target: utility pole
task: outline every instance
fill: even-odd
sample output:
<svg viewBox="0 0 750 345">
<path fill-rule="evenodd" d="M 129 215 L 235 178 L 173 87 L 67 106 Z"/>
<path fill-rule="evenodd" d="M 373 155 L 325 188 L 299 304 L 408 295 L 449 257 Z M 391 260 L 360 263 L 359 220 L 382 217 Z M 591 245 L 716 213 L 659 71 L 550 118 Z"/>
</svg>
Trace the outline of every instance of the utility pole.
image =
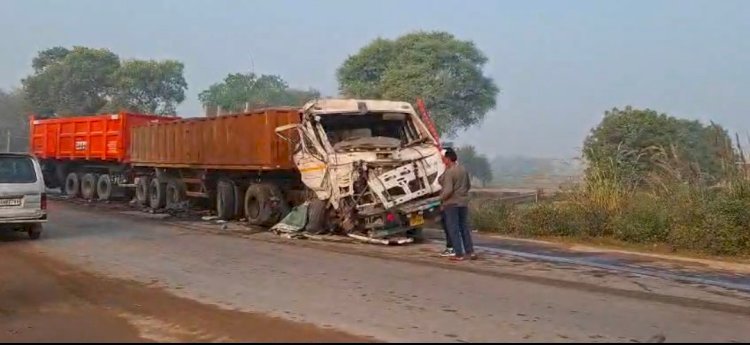
<svg viewBox="0 0 750 345">
<path fill-rule="evenodd" d="M 11 149 L 11 130 L 9 127 L 6 131 L 7 138 L 6 139 L 6 152 L 8 152 L 9 153 Z"/>
</svg>

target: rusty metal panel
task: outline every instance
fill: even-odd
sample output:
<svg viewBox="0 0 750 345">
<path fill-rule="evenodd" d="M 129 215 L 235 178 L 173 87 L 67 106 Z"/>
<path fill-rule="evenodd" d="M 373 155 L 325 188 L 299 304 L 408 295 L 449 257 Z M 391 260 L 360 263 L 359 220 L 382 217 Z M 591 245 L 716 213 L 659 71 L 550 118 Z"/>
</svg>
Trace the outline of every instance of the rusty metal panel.
<svg viewBox="0 0 750 345">
<path fill-rule="evenodd" d="M 277 127 L 292 123 L 299 123 L 300 116 L 297 108 L 272 108 L 231 115 L 208 118 L 194 118 L 166 123 L 150 124 L 134 128 L 131 146 L 132 162 L 136 165 L 143 166 L 188 168 L 246 170 L 285 170 L 295 168 L 291 158 L 292 145 L 278 137 L 274 131 Z"/>
</svg>

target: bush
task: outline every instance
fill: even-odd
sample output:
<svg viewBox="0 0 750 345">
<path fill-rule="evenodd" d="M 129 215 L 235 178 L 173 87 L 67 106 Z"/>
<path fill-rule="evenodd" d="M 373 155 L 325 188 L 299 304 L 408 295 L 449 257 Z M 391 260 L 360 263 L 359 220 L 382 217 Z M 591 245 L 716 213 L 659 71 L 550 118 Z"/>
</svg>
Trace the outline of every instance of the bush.
<svg viewBox="0 0 750 345">
<path fill-rule="evenodd" d="M 663 244 L 671 246 L 675 250 L 697 251 L 715 255 L 750 255 L 750 182 L 745 175 L 740 175 L 730 171 L 729 177 L 720 184 L 709 186 L 692 179 L 683 179 L 677 174 L 652 176 L 647 184 L 637 187 L 622 179 L 615 172 L 613 160 L 611 164 L 601 163 L 590 168 L 583 184 L 559 194 L 555 201 L 547 201 L 530 205 L 507 205 L 497 201 L 482 200 L 476 203 L 472 211 L 475 226 L 481 230 L 498 232 L 525 237 L 552 236 L 585 237 L 605 237 L 636 244 Z"/>
<path fill-rule="evenodd" d="M 568 192 L 562 201 L 549 202 L 527 205 L 509 205 L 499 201 L 483 200 L 472 204 L 472 220 L 475 227 L 480 230 L 525 237 L 563 236 L 568 237 L 604 237 L 637 244 L 666 244 L 677 250 L 700 251 L 716 255 L 750 255 L 750 193 L 736 193 L 737 189 L 723 188 L 711 190 L 685 184 L 668 186 L 669 193 L 629 193 L 610 199 L 595 197 L 584 189 Z"/>
<path fill-rule="evenodd" d="M 700 204 L 682 205 L 682 209 L 674 212 L 672 221 L 674 224 L 669 235 L 669 243 L 677 248 L 703 251 L 717 255 L 738 255 L 750 253 L 750 204 L 747 200 L 735 199 L 721 194 L 710 197 Z"/>
<path fill-rule="evenodd" d="M 511 209 L 512 207 L 498 200 L 482 200 L 471 204 L 471 214 L 470 218 L 473 228 L 484 231 L 507 233 L 514 233 L 514 223 L 511 219 L 512 214 Z"/>
</svg>

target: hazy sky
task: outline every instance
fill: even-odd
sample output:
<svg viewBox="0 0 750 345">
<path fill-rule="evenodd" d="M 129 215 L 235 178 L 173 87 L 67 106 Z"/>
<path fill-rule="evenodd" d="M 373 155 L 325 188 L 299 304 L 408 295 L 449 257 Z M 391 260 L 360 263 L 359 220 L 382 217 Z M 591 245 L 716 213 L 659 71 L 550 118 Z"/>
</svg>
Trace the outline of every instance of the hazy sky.
<svg viewBox="0 0 750 345">
<path fill-rule="evenodd" d="M 696 119 L 712 119 L 744 134 L 750 129 L 750 0 L 689 1 L 523 0 L 514 1 L 484 0 L 398 0 L 329 0 L 259 1 L 223 0 L 113 0 L 65 1 L 0 0 L 0 88 L 16 87 L 31 70 L 30 62 L 37 52 L 48 47 L 78 45 L 107 48 L 124 58 L 172 58 L 184 61 L 189 88 L 186 102 L 179 107 L 180 115 L 193 116 L 202 113 L 197 94 L 230 72 L 278 73 L 294 87 L 316 87 L 328 96 L 337 94 L 335 70 L 345 58 L 376 37 L 393 38 L 414 30 L 447 30 L 462 39 L 473 40 L 490 58 L 485 70 L 502 89 L 497 109 L 488 114 L 484 124 L 459 136 L 457 143 L 474 143 L 483 153 L 551 157 L 574 157 L 587 131 L 597 123 L 605 109 L 629 104 Z"/>
</svg>

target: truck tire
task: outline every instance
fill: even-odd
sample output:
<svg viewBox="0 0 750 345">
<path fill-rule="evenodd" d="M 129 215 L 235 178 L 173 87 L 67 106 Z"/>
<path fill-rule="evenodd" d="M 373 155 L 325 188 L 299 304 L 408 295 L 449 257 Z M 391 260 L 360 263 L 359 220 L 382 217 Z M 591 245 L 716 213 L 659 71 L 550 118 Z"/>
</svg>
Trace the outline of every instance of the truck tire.
<svg viewBox="0 0 750 345">
<path fill-rule="evenodd" d="M 307 222 L 304 229 L 306 233 L 315 234 L 319 234 L 324 233 L 325 227 L 327 204 L 325 201 L 315 198 L 309 202 L 308 209 L 308 217 Z"/>
<path fill-rule="evenodd" d="M 185 193 L 186 189 L 185 185 L 182 181 L 176 180 L 171 180 L 167 183 L 166 190 L 166 208 L 173 209 L 181 207 L 181 204 L 185 201 L 186 197 Z"/>
<path fill-rule="evenodd" d="M 43 226 L 44 225 L 36 223 L 38 224 L 33 224 L 28 226 L 27 233 L 30 239 L 32 240 L 36 240 L 40 238 L 43 231 Z"/>
<path fill-rule="evenodd" d="M 245 193 L 244 206 L 246 218 L 251 225 L 266 226 L 271 222 L 274 215 L 273 209 L 271 207 L 271 192 L 264 184 L 251 184 Z"/>
<path fill-rule="evenodd" d="M 135 196 L 137 201 L 139 205 L 144 206 L 148 206 L 150 200 L 149 195 L 150 181 L 148 177 L 143 176 L 136 178 Z"/>
<path fill-rule="evenodd" d="M 65 194 L 70 197 L 78 197 L 80 194 L 80 184 L 79 175 L 74 172 L 70 172 L 67 176 L 65 180 Z"/>
<path fill-rule="evenodd" d="M 152 209 L 156 210 L 164 208 L 166 201 L 166 184 L 162 182 L 155 178 L 150 181 L 149 190 L 149 205 Z"/>
<path fill-rule="evenodd" d="M 98 175 L 92 173 L 88 173 L 83 176 L 80 183 L 81 195 L 85 200 L 92 200 L 96 198 L 96 194 Z"/>
<path fill-rule="evenodd" d="M 235 194 L 235 185 L 231 181 L 225 180 L 221 180 L 217 183 L 216 204 L 217 216 L 222 220 L 226 221 L 231 220 L 235 217 L 235 209 L 236 205 Z"/>
<path fill-rule="evenodd" d="M 97 194 L 100 201 L 108 201 L 111 199 L 113 190 L 113 182 L 111 176 L 107 174 L 102 174 L 104 175 L 99 176 L 96 187 Z"/>
</svg>

